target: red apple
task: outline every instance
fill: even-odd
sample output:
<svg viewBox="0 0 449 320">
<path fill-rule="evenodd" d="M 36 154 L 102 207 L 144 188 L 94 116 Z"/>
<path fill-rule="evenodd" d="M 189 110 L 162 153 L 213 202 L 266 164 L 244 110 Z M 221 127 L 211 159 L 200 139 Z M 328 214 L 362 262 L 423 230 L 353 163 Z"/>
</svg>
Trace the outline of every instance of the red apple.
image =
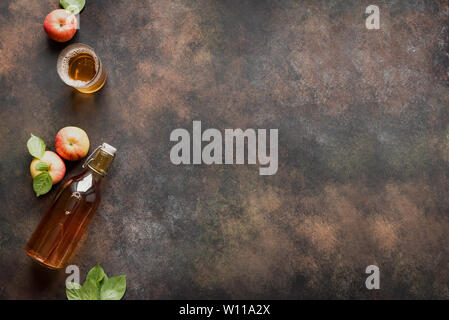
<svg viewBox="0 0 449 320">
<path fill-rule="evenodd" d="M 85 131 L 77 127 L 69 126 L 61 129 L 56 136 L 55 143 L 56 152 L 63 158 L 67 160 L 78 160 L 86 156 L 88 152 L 90 145 L 89 139 Z"/>
<path fill-rule="evenodd" d="M 58 9 L 49 13 L 46 17 L 44 21 L 44 29 L 50 39 L 59 42 L 65 42 L 73 38 L 76 32 L 77 28 L 77 21 L 75 15 L 69 11 L 64 9 Z"/>
<path fill-rule="evenodd" d="M 30 165 L 30 171 L 32 178 L 33 178 L 44 171 L 39 171 L 35 166 L 41 162 L 44 162 L 48 167 L 48 171 L 52 179 L 53 185 L 61 181 L 65 175 L 66 169 L 65 165 L 63 161 L 55 152 L 49 151 L 45 151 L 44 156 L 40 159 L 35 158 Z"/>
</svg>

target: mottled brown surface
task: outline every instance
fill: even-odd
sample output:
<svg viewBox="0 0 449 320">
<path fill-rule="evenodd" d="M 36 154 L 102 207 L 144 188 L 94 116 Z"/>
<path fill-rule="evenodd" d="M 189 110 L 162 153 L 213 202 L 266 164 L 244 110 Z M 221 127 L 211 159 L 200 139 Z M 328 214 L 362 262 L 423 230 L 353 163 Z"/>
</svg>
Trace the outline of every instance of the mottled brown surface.
<svg viewBox="0 0 449 320">
<path fill-rule="evenodd" d="M 0 1 L 0 212 L 0 298 L 64 299 L 64 272 L 50 272 L 35 266 L 22 249 L 56 192 L 38 199 L 34 196 L 28 171 L 30 159 L 25 144 L 31 132 L 43 138 L 53 150 L 55 133 L 63 126 L 76 125 L 86 130 L 93 146 L 105 141 L 119 148 L 118 156 L 104 186 L 104 199 L 73 262 L 80 266 L 83 275 L 98 262 L 110 275 L 128 274 L 127 299 L 202 298 L 449 298 L 449 132 L 448 91 L 449 51 L 448 1 L 241 1 L 156 0 L 152 1 L 89 1 L 81 15 L 81 29 L 72 42 L 82 42 L 94 46 L 110 73 L 105 89 L 92 97 L 75 93 L 58 79 L 55 68 L 57 55 L 64 46 L 48 40 L 41 26 L 46 14 L 57 7 L 58 1 Z M 201 120 L 204 128 L 279 128 L 279 172 L 273 177 L 260 177 L 256 166 L 174 166 L 169 160 L 169 133 L 176 128 L 191 128 L 192 120 Z M 381 31 L 365 30 L 365 7 L 372 2 L 381 7 Z M 377 264 L 381 270 L 381 290 L 375 292 L 364 289 L 366 265 Z M 67 166 L 69 176 L 80 171 L 79 163 Z"/>
</svg>

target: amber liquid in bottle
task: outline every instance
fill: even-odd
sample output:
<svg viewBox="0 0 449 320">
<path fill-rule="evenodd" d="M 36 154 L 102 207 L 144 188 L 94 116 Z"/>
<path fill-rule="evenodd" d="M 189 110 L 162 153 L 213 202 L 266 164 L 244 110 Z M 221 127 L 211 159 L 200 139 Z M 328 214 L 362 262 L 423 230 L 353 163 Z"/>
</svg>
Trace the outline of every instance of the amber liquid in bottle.
<svg viewBox="0 0 449 320">
<path fill-rule="evenodd" d="M 106 146 L 111 148 L 104 148 L 105 144 L 103 144 L 98 151 L 91 156 L 91 161 L 87 160 L 87 169 L 79 175 L 72 178 L 65 182 L 59 191 L 50 207 L 44 216 L 29 240 L 25 248 L 25 252 L 33 259 L 39 263 L 52 269 L 58 269 L 62 268 L 66 265 L 92 218 L 100 202 L 101 185 L 101 181 L 114 157 L 115 149 L 107 144 Z"/>
</svg>

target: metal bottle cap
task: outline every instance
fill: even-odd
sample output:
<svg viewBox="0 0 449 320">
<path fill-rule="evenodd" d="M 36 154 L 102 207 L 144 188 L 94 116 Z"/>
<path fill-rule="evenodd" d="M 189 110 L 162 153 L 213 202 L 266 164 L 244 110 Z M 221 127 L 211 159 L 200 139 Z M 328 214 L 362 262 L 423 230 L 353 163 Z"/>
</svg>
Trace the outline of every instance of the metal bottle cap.
<svg viewBox="0 0 449 320">
<path fill-rule="evenodd" d="M 117 150 L 116 148 L 106 143 L 104 143 L 101 145 L 101 149 L 110 154 L 114 156 Z"/>
<path fill-rule="evenodd" d="M 105 176 L 107 172 L 107 169 L 115 157 L 115 154 L 117 150 L 116 148 L 106 143 L 103 143 L 103 144 L 97 147 L 88 157 L 82 166 L 84 168 L 88 167 L 99 174 L 103 176 Z M 96 168 L 94 168 L 96 167 L 89 164 L 98 157 L 96 156 L 99 155 L 103 167 L 102 169 Z M 110 155 L 111 156 L 105 158 L 106 154 Z M 94 161 L 97 162 L 98 160 Z"/>
</svg>

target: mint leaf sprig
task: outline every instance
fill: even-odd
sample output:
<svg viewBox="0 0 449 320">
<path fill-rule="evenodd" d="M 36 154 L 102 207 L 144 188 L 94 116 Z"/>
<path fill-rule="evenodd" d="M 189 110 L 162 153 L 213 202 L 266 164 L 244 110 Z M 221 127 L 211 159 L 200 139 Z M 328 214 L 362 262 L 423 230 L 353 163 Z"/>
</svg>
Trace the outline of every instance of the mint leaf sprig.
<svg viewBox="0 0 449 320">
<path fill-rule="evenodd" d="M 52 178 L 48 171 L 50 170 L 49 165 L 43 161 L 39 161 L 36 165 L 36 169 L 42 173 L 34 177 L 33 182 L 33 189 L 35 192 L 37 197 L 44 194 L 48 193 L 51 189 L 53 184 Z M 46 146 L 43 140 L 35 135 L 31 134 L 31 136 L 27 142 L 27 147 L 30 154 L 37 159 L 41 159 L 45 154 Z"/>
<path fill-rule="evenodd" d="M 39 161 L 35 166 L 36 170 L 41 171 L 49 171 L 50 167 L 50 165 L 45 162 L 41 161 Z"/>
<path fill-rule="evenodd" d="M 33 178 L 33 189 L 35 192 L 37 197 L 44 194 L 48 193 L 50 191 L 53 184 L 51 175 L 47 172 L 43 172 Z"/>
<path fill-rule="evenodd" d="M 39 159 L 42 158 L 45 152 L 46 146 L 43 140 L 40 138 L 31 134 L 31 136 L 27 142 L 27 147 L 30 154 L 34 157 Z"/>
<path fill-rule="evenodd" d="M 82 285 L 72 282 L 67 283 L 66 288 L 66 295 L 68 300 L 119 300 L 124 296 L 126 289 L 126 275 L 120 275 L 108 278 L 103 269 L 98 263 L 97 265 L 90 270 L 87 275 L 84 284 Z"/>
<path fill-rule="evenodd" d="M 85 5 L 85 0 L 60 0 L 60 6 L 69 11 L 73 14 L 75 15 L 81 12 Z"/>
</svg>

